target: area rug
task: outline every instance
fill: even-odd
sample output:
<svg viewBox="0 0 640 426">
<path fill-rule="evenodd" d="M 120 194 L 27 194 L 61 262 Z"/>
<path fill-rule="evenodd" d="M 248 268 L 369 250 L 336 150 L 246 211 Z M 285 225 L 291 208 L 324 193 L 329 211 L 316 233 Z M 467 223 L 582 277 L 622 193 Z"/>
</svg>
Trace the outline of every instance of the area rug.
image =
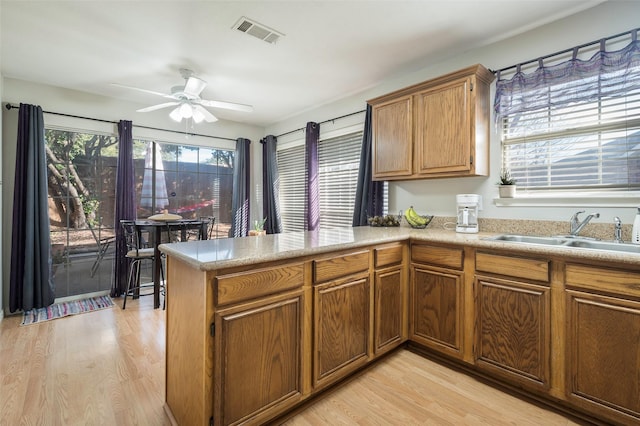
<svg viewBox="0 0 640 426">
<path fill-rule="evenodd" d="M 103 309 L 113 307 L 114 303 L 109 296 L 99 296 L 73 301 L 58 303 L 47 307 L 29 310 L 23 313 L 23 320 L 21 325 L 28 325 L 69 316 Z"/>
</svg>

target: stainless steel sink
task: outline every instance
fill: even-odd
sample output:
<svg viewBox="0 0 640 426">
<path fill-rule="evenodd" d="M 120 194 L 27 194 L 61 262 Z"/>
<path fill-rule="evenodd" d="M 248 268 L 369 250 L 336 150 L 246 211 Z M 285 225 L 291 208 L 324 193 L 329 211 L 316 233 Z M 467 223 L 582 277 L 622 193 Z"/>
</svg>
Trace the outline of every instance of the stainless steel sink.
<svg viewBox="0 0 640 426">
<path fill-rule="evenodd" d="M 493 237 L 485 238 L 488 240 L 509 242 L 520 243 L 537 244 L 554 246 L 579 248 L 597 250 L 602 250 L 631 253 L 636 253 L 640 254 L 640 245 L 620 243 L 596 240 L 578 237 L 564 237 L 562 236 L 552 237 L 517 235 L 504 234 Z"/>
<path fill-rule="evenodd" d="M 620 243 L 601 241 L 591 241 L 579 240 L 570 240 L 563 244 L 568 247 L 585 248 L 587 249 L 604 250 L 633 253 L 640 253 L 640 245 Z"/>
<path fill-rule="evenodd" d="M 555 245 L 561 245 L 567 242 L 568 240 L 564 238 L 558 237 L 529 236 L 525 235 L 508 235 L 506 234 L 487 238 L 488 240 L 492 240 L 509 242 L 528 243 L 532 244 Z"/>
</svg>

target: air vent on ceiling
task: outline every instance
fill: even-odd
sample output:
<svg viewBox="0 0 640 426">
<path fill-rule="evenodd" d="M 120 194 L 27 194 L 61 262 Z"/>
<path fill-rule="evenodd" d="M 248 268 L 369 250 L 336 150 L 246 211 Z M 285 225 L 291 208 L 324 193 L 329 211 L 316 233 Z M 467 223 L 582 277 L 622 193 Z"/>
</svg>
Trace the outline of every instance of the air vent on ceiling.
<svg viewBox="0 0 640 426">
<path fill-rule="evenodd" d="M 241 17 L 236 23 L 233 28 L 250 35 L 272 44 L 276 43 L 280 37 L 284 36 L 284 34 L 278 32 L 264 25 L 251 20 L 245 17 Z"/>
</svg>

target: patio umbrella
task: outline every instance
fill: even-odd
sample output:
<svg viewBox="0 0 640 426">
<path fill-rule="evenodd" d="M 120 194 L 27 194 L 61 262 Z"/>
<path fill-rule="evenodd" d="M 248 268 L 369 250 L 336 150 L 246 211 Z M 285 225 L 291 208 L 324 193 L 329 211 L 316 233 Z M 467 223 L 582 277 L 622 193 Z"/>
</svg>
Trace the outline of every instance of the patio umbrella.
<svg viewBox="0 0 640 426">
<path fill-rule="evenodd" d="M 159 144 L 149 143 L 147 147 L 145 158 L 145 165 L 140 203 L 142 207 L 153 208 L 154 188 L 154 170 L 155 172 L 155 210 L 159 210 L 163 209 L 169 205 L 163 163 L 160 153 Z M 153 150 L 152 146 L 155 146 L 155 168 L 153 158 Z"/>
</svg>

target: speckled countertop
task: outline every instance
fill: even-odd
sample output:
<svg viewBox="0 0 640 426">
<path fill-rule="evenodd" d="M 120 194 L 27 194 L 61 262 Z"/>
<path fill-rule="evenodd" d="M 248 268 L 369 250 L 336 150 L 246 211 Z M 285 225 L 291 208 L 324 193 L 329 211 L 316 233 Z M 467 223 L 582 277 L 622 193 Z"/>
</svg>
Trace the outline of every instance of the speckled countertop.
<svg viewBox="0 0 640 426">
<path fill-rule="evenodd" d="M 481 232 L 477 234 L 461 234 L 451 230 L 444 229 L 446 221 L 435 221 L 427 228 L 422 230 L 405 227 L 386 228 L 368 227 L 343 228 L 308 232 L 296 232 L 252 237 L 198 241 L 160 245 L 160 251 L 180 259 L 200 270 L 209 270 L 248 265 L 359 247 L 411 239 L 422 241 L 465 245 L 480 248 L 508 250 L 513 253 L 562 256 L 577 259 L 615 262 L 640 267 L 640 254 L 568 247 L 495 241 L 486 238 L 496 236 L 496 232 Z M 509 233 L 516 233 L 513 229 L 509 228 Z"/>
</svg>

